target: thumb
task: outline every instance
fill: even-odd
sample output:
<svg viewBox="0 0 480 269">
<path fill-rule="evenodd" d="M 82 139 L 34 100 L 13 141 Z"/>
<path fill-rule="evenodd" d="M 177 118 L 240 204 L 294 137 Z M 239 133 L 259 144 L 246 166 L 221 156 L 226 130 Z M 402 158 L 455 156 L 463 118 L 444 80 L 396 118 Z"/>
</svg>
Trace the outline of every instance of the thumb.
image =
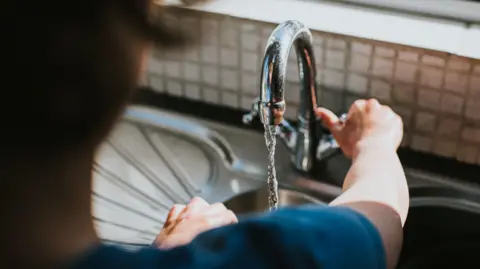
<svg viewBox="0 0 480 269">
<path fill-rule="evenodd" d="M 184 205 L 175 204 L 168 213 L 166 221 L 164 223 L 163 229 L 169 226 L 173 221 L 177 219 L 181 212 L 183 212 L 186 206 Z"/>
<path fill-rule="evenodd" d="M 331 133 L 335 135 L 337 133 L 341 130 L 342 126 L 342 125 L 338 117 L 331 111 L 325 108 L 323 108 L 319 107 L 315 109 L 316 116 L 320 118 L 325 126 L 325 127 L 329 129 Z"/>
</svg>

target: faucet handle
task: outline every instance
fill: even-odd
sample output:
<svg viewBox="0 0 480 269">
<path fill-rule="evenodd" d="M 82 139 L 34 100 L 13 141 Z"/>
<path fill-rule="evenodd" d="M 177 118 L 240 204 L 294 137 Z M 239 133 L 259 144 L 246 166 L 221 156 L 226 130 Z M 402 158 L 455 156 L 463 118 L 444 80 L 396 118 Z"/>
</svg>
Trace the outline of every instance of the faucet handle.
<svg viewBox="0 0 480 269">
<path fill-rule="evenodd" d="M 317 160 L 322 160 L 340 152 L 340 148 L 338 144 L 331 134 L 328 134 L 321 138 L 319 142 L 317 147 L 316 156 Z"/>
<path fill-rule="evenodd" d="M 341 123 L 345 123 L 347 119 L 347 115 L 348 114 L 344 113 L 339 116 L 339 120 Z"/>
<path fill-rule="evenodd" d="M 246 124 L 250 124 L 253 120 L 254 118 L 258 116 L 259 112 L 258 104 L 260 99 L 257 97 L 252 101 L 251 108 L 250 112 L 243 115 L 242 120 L 243 123 Z"/>
</svg>

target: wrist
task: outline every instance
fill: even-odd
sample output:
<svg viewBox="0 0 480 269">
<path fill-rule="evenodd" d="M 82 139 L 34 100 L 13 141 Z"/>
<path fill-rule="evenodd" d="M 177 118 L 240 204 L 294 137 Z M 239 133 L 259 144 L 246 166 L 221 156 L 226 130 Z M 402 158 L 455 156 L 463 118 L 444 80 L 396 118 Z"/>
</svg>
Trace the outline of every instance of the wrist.
<svg viewBox="0 0 480 269">
<path fill-rule="evenodd" d="M 390 140 L 388 139 L 376 137 L 368 137 L 370 138 L 363 139 L 357 142 L 354 148 L 352 159 L 354 160 L 361 154 L 368 154 L 373 153 L 382 155 L 385 154 L 396 154 L 398 146 Z"/>
</svg>

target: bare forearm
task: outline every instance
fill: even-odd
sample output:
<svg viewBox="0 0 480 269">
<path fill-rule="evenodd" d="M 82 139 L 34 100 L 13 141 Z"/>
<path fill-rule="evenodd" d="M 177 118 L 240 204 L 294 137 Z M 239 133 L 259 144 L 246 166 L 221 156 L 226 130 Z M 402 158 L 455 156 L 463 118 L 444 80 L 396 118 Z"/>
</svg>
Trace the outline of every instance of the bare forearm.
<svg viewBox="0 0 480 269">
<path fill-rule="evenodd" d="M 376 149 L 372 148 L 367 150 L 360 151 L 358 155 L 353 159 L 353 162 L 345 180 L 343 188 L 345 192 L 331 203 L 331 205 L 341 205 L 358 202 L 375 202 L 383 204 L 392 208 L 397 212 L 401 219 L 402 225 L 405 223 L 409 205 L 409 199 L 408 188 L 403 168 L 395 151 L 391 150 Z"/>
</svg>

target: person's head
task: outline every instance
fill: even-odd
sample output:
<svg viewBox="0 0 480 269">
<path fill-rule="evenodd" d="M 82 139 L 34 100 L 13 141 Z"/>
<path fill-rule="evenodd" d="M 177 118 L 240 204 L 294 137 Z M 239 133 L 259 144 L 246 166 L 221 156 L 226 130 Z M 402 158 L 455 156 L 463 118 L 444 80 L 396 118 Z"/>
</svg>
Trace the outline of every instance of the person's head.
<svg viewBox="0 0 480 269">
<path fill-rule="evenodd" d="M 71 151 L 81 147 L 95 147 L 108 132 L 136 87 L 138 82 L 148 47 L 154 40 L 161 46 L 170 47 L 180 45 L 187 40 L 177 30 L 169 28 L 162 20 L 161 10 L 156 10 L 158 17 L 152 18 L 153 0 L 97 0 L 73 1 L 3 0 L 0 9 L 2 54 L 1 61 L 3 68 L 1 75 L 3 84 L 3 103 L 0 107 L 2 130 L 0 134 L 0 149 L 11 154 L 28 154 L 34 151 L 44 154 L 47 150 L 53 153 Z"/>
</svg>

